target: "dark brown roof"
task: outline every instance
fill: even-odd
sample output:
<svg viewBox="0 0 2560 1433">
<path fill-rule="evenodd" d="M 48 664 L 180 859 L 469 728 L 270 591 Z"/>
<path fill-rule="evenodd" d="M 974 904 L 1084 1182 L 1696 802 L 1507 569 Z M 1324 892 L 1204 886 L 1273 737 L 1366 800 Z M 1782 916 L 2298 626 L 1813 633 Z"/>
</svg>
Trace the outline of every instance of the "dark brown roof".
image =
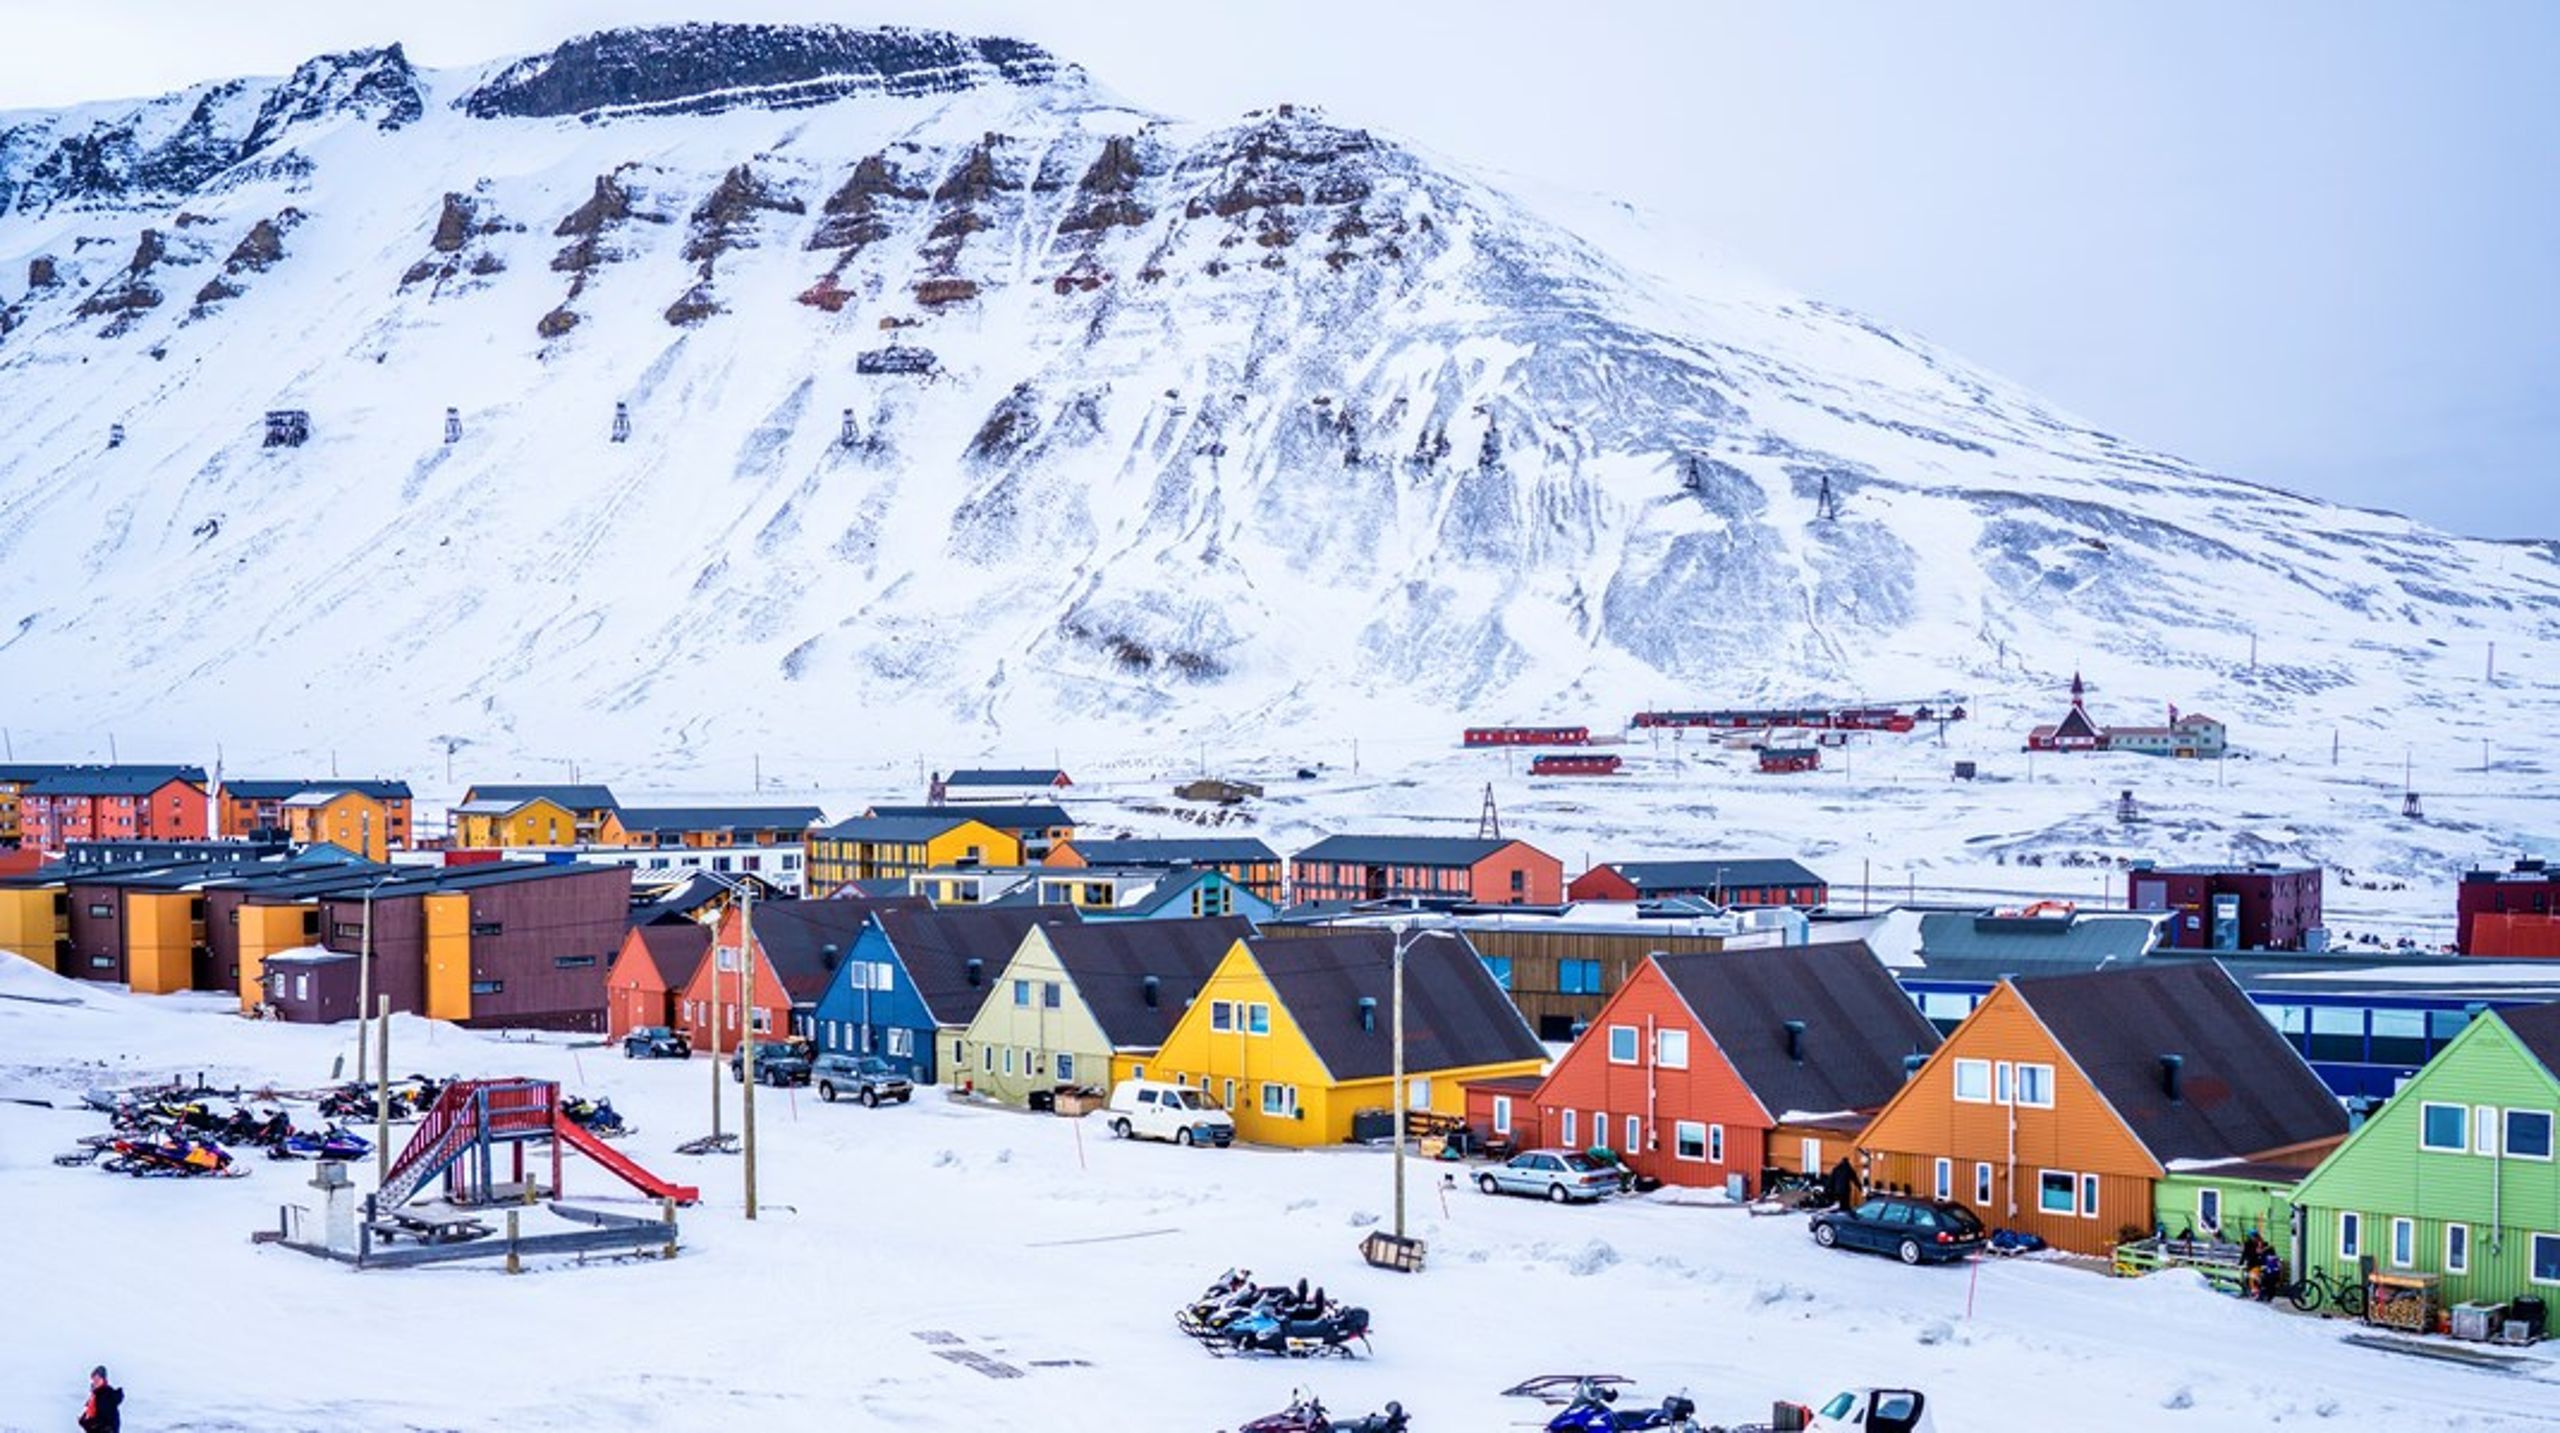
<svg viewBox="0 0 2560 1433">
<path fill-rule="evenodd" d="M 1282 939 L 1255 938 L 1248 945 L 1277 996 L 1336 1082 L 1375 1079 L 1392 1074 L 1392 933 L 1375 929 Z M 1405 961 L 1405 1061 L 1409 1074 L 1545 1058 L 1545 1050 L 1462 933 L 1435 930 L 1421 933 L 1408 948 Z M 1361 1000 L 1374 1000 L 1374 1019 L 1363 1028 Z"/>
<path fill-rule="evenodd" d="M 1073 907 L 1061 905 L 885 910 L 877 915 L 883 930 L 937 1024 L 944 1027 L 965 1027 L 975 1016 L 999 974 L 1033 925 L 1076 924 L 1081 919 Z M 970 960 L 980 961 L 980 982 L 972 986 L 967 975 Z"/>
<path fill-rule="evenodd" d="M 689 982 L 711 944 L 713 932 L 707 925 L 685 922 L 672 924 L 635 927 L 632 933 L 638 937 L 662 984 L 669 989 L 679 989 Z"/>
<path fill-rule="evenodd" d="M 2346 1134 L 2344 1108 L 2216 961 L 2110 969 L 2081 974 L 2017 978 L 2009 983 L 2146 1148 L 2158 1161 L 2241 1158 Z M 2166 1091 L 2162 1056 L 2178 1055 L 2181 1098 L 2172 1102 Z"/>
<path fill-rule="evenodd" d="M 813 1004 L 827 987 L 838 964 L 860 936 L 871 916 L 885 907 L 879 903 L 818 900 L 755 902 L 752 912 L 755 938 L 796 1004 Z"/>
<path fill-rule="evenodd" d="M 2500 1009 L 2496 1013 L 2519 1043 L 2541 1063 L 2553 1079 L 2560 1080 L 2560 1002 Z"/>
<path fill-rule="evenodd" d="M 1159 1048 L 1180 1016 L 1236 941 L 1252 935 L 1252 924 L 1238 916 L 1206 919 L 1122 920 L 1053 927 L 1046 932 L 1049 943 L 1111 1045 L 1118 1050 Z M 1154 1003 L 1147 1001 L 1147 979 L 1156 981 Z"/>
<path fill-rule="evenodd" d="M 1905 1056 L 1932 1053 L 1940 1042 L 1937 1032 L 1863 942 L 1654 955 L 1650 958 L 1772 1118 L 1880 1108 L 1905 1082 Z M 1801 1059 L 1789 1055 L 1789 1021 L 1802 1022 Z"/>
</svg>

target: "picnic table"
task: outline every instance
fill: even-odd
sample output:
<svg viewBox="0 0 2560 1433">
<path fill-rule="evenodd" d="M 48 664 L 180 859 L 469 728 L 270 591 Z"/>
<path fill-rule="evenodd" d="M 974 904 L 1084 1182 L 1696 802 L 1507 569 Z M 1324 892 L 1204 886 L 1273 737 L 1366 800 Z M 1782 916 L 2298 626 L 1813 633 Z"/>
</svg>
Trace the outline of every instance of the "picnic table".
<svg viewBox="0 0 2560 1433">
<path fill-rule="evenodd" d="M 488 1236 L 493 1232 L 490 1226 L 471 1214 L 459 1211 L 440 1211 L 422 1208 L 400 1208 L 374 1220 L 373 1231 L 377 1238 L 387 1243 L 405 1235 L 423 1244 L 444 1244 L 464 1242 Z"/>
</svg>

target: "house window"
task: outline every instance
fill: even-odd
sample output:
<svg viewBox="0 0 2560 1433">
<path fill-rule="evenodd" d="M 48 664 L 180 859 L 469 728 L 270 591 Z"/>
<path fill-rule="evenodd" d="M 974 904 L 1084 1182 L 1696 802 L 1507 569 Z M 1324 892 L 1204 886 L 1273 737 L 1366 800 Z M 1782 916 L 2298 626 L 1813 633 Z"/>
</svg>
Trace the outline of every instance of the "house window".
<svg viewBox="0 0 2560 1433">
<path fill-rule="evenodd" d="M 1509 992 L 1512 988 L 1512 963 L 1510 957 L 1492 956 L 1482 956 L 1483 963 L 1501 989 Z"/>
<path fill-rule="evenodd" d="M 473 995 L 494 995 L 503 993 L 504 985 L 502 980 L 471 981 L 469 992 Z"/>
<path fill-rule="evenodd" d="M 1059 982 L 1048 981 L 1042 983 L 1042 1008 L 1047 1009 L 1058 1009 L 1061 1004 L 1061 988 Z"/>
<path fill-rule="evenodd" d="M 892 1026 L 884 1031 L 886 1051 L 889 1055 L 904 1058 L 912 1058 L 914 1053 L 914 1033 L 911 1029 Z"/>
<path fill-rule="evenodd" d="M 2353 1211 L 2341 1211 L 2339 1218 L 2339 1256 L 2345 1260 L 2355 1260 L 2361 1257 L 2361 1214 Z M 2560 1273 L 2555 1273 L 2555 1277 L 2560 1277 Z"/>
<path fill-rule="evenodd" d="M 1031 1004 L 1031 986 L 1028 980 L 1017 980 L 1012 983 L 1013 1004 L 1019 1008 L 1029 1008 Z"/>
<path fill-rule="evenodd" d="M 1408 1108 L 1429 1109 L 1431 1102 L 1431 1082 L 1428 1076 L 1408 1078 L 1407 1101 Z"/>
<path fill-rule="evenodd" d="M 1974 1202 L 1978 1207 L 1989 1208 L 1993 1198 L 1993 1165 L 1987 1162 L 1977 1162 L 1975 1166 L 1974 1191 Z"/>
<path fill-rule="evenodd" d="M 1004 1047 L 1002 1057 L 1003 1073 L 1008 1076 L 1014 1075 L 1015 1053 L 1013 1047 Z"/>
<path fill-rule="evenodd" d="M 1707 1151 L 1707 1127 L 1699 1122 L 1681 1121 L 1675 1123 L 1675 1159 L 1693 1162 L 1705 1160 Z"/>
<path fill-rule="evenodd" d="M 1595 959 L 1562 959 L 1557 962 L 1558 992 L 1564 994 L 1604 994 L 1601 977 L 1601 963 Z"/>
<path fill-rule="evenodd" d="M 469 924 L 469 934 L 474 937 L 495 936 L 503 934 L 504 926 L 502 921 L 490 920 L 475 920 Z"/>
<path fill-rule="evenodd" d="M 1492 1129 L 1495 1133 L 1507 1135 L 1512 1131 L 1512 1100 L 1506 1096 L 1497 1096 L 1492 1099 L 1491 1114 Z"/>
<path fill-rule="evenodd" d="M 1721 1165 L 1725 1162 L 1725 1130 L 1721 1124 L 1710 1124 L 1707 1128 L 1707 1155 L 1709 1162 Z"/>
<path fill-rule="evenodd" d="M 2560 1235 L 2537 1233 L 2531 1236 L 2531 1280 L 2538 1284 L 2560 1284 Z"/>
<path fill-rule="evenodd" d="M 1954 1060 L 1954 1099 L 1960 1102 L 1977 1103 L 1989 1103 L 1991 1090 L 1991 1064 L 1983 1059 L 1960 1059 Z"/>
<path fill-rule="evenodd" d="M 569 969 L 590 968 L 596 966 L 598 958 L 593 955 L 555 957 L 555 969 Z"/>
<path fill-rule="evenodd" d="M 2072 1173 L 2053 1171 L 2039 1171 L 2039 1210 L 2044 1213 L 2068 1215 L 2074 1211 L 2075 1177 Z"/>
<path fill-rule="evenodd" d="M 2095 1218 L 2099 1216 L 2101 1187 L 2100 1178 L 2097 1174 L 2081 1174 L 2079 1185 L 2079 1214 L 2085 1218 Z"/>
<path fill-rule="evenodd" d="M 1953 1161 L 1945 1156 L 1934 1159 L 1934 1178 L 1933 1182 L 1934 1198 L 1943 1201 L 1951 1199 L 1953 1191 Z"/>
<path fill-rule="evenodd" d="M 1631 1065 L 1638 1063 L 1640 1031 L 1635 1027 L 1624 1025 L 1612 1025 L 1609 1030 L 1609 1058 L 1611 1063 Z"/>
<path fill-rule="evenodd" d="M 2468 1273 L 2469 1229 L 2466 1224 L 2450 1223 L 2445 1226 L 2444 1274 L 2463 1275 Z"/>
<path fill-rule="evenodd" d="M 1218 1000 L 1210 1003 L 1210 1023 L 1213 1031 L 1231 1031 L 1234 1027 L 1234 1006 L 1230 1001 Z"/>
<path fill-rule="evenodd" d="M 1561 1111 L 1559 1127 L 1559 1142 L 1562 1147 L 1571 1148 L 1577 1144 L 1577 1112 L 1569 1107 Z"/>
<path fill-rule="evenodd" d="M 113 913 L 112 907 L 108 904 L 101 903 L 92 903 L 88 908 L 88 915 L 94 919 L 112 918 Z"/>
<path fill-rule="evenodd" d="M 1073 1058 L 1071 1053 L 1061 1051 L 1055 1057 L 1055 1072 L 1057 1080 L 1066 1081 L 1073 1079 Z"/>
<path fill-rule="evenodd" d="M 309 974 L 299 974 L 295 975 L 295 999 L 300 1000 L 309 1000 Z"/>
<path fill-rule="evenodd" d="M 1640 1152 L 1644 1147 L 1644 1137 L 1641 1116 L 1629 1115 L 1624 1119 L 1625 1151 L 1629 1153 Z"/>
<path fill-rule="evenodd" d="M 2468 1147 L 2466 1138 L 2468 1119 L 2466 1107 L 2460 1105 L 2427 1103 L 2421 1106 L 2421 1147 L 2426 1151 L 2464 1153 Z"/>
<path fill-rule="evenodd" d="M 2498 1111 L 2495 1107 L 2479 1106 L 2474 1108 L 2474 1153 L 2495 1158 L 2498 1152 Z"/>
<path fill-rule="evenodd" d="M 2218 1232 L 2221 1226 L 2221 1190 L 2213 1187 L 2199 1188 L 2197 1202 L 2197 1215 L 2199 1228 L 2209 1233 Z"/>
<path fill-rule="evenodd" d="M 996 1059 L 996 1049 L 992 1046 L 984 1046 L 982 1050 L 982 1067 L 983 1071 L 990 1074 L 994 1072 Z"/>
<path fill-rule="evenodd" d="M 1267 1035 L 1269 1031 L 1269 1005 L 1262 1003 L 1251 1003 L 1244 1006 L 1244 1027 L 1247 1033 L 1255 1035 Z"/>
<path fill-rule="evenodd" d="M 2509 1110 L 2505 1112 L 2505 1147 L 2508 1158 L 2548 1160 L 2552 1157 L 2552 1116 L 2549 1111 Z"/>
<path fill-rule="evenodd" d="M 1676 1029 L 1661 1029 L 1656 1034 L 1656 1064 L 1664 1068 L 1687 1069 L 1688 1031 Z"/>
<path fill-rule="evenodd" d="M 2013 1098 L 2014 1068 L 2011 1062 L 2001 1061 L 1995 1063 L 1993 1102 L 2000 1105 L 2011 1105 Z"/>
<path fill-rule="evenodd" d="M 2391 1220 L 2390 1256 L 2393 1267 L 2410 1268 L 2414 1266 L 2416 1257 L 2416 1230 L 2414 1218 L 2396 1217 Z"/>
<path fill-rule="evenodd" d="M 2052 1108 L 2054 1101 L 2054 1067 L 2048 1064 L 2019 1064 L 2017 1068 L 2017 1103 L 2023 1107 Z"/>
<path fill-rule="evenodd" d="M 1297 1108 L 1296 1092 L 1293 1086 L 1266 1082 L 1261 1088 L 1261 1108 L 1264 1115 L 1284 1118 L 1296 1116 Z"/>
</svg>

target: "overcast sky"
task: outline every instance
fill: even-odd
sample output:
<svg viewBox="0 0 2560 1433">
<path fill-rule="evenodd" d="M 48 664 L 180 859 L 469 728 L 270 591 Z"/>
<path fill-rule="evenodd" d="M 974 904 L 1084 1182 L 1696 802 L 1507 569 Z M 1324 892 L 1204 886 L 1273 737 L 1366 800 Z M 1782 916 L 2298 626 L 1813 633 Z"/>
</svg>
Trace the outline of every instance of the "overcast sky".
<svg viewBox="0 0 2560 1433">
<path fill-rule="evenodd" d="M 330 0 L 0 0 L 0 109 L 160 91 L 220 75 L 281 72 L 314 52 L 399 39 L 419 64 L 442 67 L 546 48 L 571 33 L 641 20 L 800 18 L 1013 33 L 1048 45 L 1139 105 L 1206 120 L 1275 100 L 1304 101 L 1467 162 L 1631 200 L 1794 287 L 1920 333 L 2110 431 L 2232 474 L 2492 536 L 2560 536 L 2560 15 L 2560 1 L 2148 0 L 1942 4 L 1561 4 L 1479 0 L 1305 0 L 1245 6 L 1201 0 L 925 0 L 863 5 L 797 0 L 444 0 L 412 6 Z"/>
</svg>

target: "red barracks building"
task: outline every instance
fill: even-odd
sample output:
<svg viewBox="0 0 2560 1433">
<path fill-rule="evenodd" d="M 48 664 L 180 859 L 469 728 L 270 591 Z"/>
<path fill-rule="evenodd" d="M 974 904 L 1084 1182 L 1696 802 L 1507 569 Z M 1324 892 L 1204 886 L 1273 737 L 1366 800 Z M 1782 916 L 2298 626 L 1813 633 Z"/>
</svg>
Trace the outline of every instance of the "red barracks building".
<svg viewBox="0 0 2560 1433">
<path fill-rule="evenodd" d="M 208 837 L 208 804 L 202 769 L 183 767 L 62 767 L 27 786 L 20 797 L 21 841 L 26 845 L 59 852 L 72 841 L 169 840 L 202 840 Z"/>
<path fill-rule="evenodd" d="M 2518 859 L 2510 871 L 2474 870 L 2462 876 L 2457 895 L 2458 926 L 2456 948 L 2466 955 L 2497 957 L 2560 957 L 2560 879 L 2560 874 L 2540 859 Z"/>
<path fill-rule="evenodd" d="M 2173 912 L 2165 945 L 2178 948 L 2232 950 L 2304 950 L 2323 923 L 2323 870 L 2317 867 L 2288 868 L 2265 862 L 2235 867 L 2160 867 L 2136 861 L 2127 874 L 2127 908 L 2135 912 Z"/>
</svg>

